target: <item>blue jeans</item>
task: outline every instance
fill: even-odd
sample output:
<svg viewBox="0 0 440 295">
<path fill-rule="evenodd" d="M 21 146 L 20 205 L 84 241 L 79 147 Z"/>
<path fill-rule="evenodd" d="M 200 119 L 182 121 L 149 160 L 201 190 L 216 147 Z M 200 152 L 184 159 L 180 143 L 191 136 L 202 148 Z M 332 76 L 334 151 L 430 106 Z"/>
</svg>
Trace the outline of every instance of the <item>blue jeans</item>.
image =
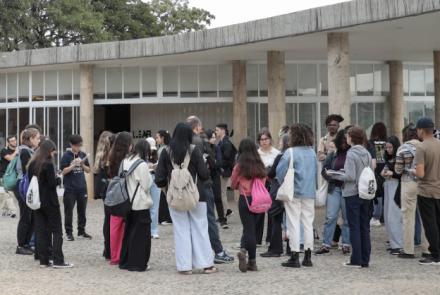
<svg viewBox="0 0 440 295">
<path fill-rule="evenodd" d="M 331 247 L 332 242 L 340 210 L 342 211 L 342 217 L 344 221 L 342 228 L 342 242 L 344 246 L 350 246 L 348 220 L 347 222 L 345 201 L 342 195 L 342 191 L 340 187 L 335 187 L 333 192 L 328 195 L 326 203 L 326 219 L 324 224 L 323 239 L 323 245 L 327 247 Z"/>
<path fill-rule="evenodd" d="M 350 238 L 352 249 L 352 253 L 350 263 L 354 265 L 368 266 L 370 258 L 371 251 L 370 228 L 370 219 L 369 217 L 371 201 L 362 199 L 357 195 L 353 196 L 345 197 L 348 222 L 350 230 Z"/>
<path fill-rule="evenodd" d="M 383 209 L 383 197 L 378 197 L 377 200 L 377 205 L 374 201 L 373 204 L 373 218 L 378 219 L 376 220 L 381 220 Z"/>
<path fill-rule="evenodd" d="M 422 242 L 421 241 L 422 227 L 420 214 L 418 208 L 416 210 L 415 227 L 415 231 L 414 244 L 417 245 L 421 245 Z"/>
<path fill-rule="evenodd" d="M 213 251 L 217 254 L 221 253 L 223 251 L 223 247 L 220 238 L 218 225 L 216 221 L 215 212 L 215 200 L 212 188 L 204 188 L 206 195 L 207 214 L 208 226 L 208 232 L 211 245 Z"/>
<path fill-rule="evenodd" d="M 153 204 L 154 205 L 150 208 L 151 224 L 151 235 L 154 236 L 159 234 L 158 225 L 158 214 L 160 201 L 160 197 L 161 191 L 157 186 L 154 181 L 155 177 L 156 176 L 152 175 L 153 181 L 153 183 L 150 189 L 150 193 L 152 198 Z"/>
</svg>

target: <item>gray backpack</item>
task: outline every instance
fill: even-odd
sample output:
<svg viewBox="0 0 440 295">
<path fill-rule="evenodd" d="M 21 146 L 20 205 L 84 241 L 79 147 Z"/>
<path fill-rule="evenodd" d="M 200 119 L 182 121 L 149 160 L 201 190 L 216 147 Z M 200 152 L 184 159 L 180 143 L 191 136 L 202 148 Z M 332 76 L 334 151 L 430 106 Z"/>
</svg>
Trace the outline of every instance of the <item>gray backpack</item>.
<svg viewBox="0 0 440 295">
<path fill-rule="evenodd" d="M 127 183 L 127 177 L 132 174 L 135 169 L 144 161 L 141 159 L 137 159 L 131 166 L 127 171 L 123 171 L 123 161 L 121 164 L 117 176 L 113 177 L 109 183 L 107 188 L 106 197 L 104 201 L 105 206 L 107 206 L 109 210 L 111 215 L 122 217 L 126 217 L 131 210 L 133 202 L 137 192 L 140 184 L 138 183 L 135 190 L 133 194 L 133 199 L 130 201 L 130 196 L 128 192 Z"/>
<path fill-rule="evenodd" d="M 173 167 L 170 180 L 169 185 L 167 192 L 167 201 L 170 207 L 178 211 L 189 211 L 195 208 L 199 201 L 199 192 L 196 184 L 193 179 L 191 174 L 188 168 L 191 156 L 194 147 L 195 146 L 191 145 L 190 150 L 186 155 L 182 164 L 180 165 L 175 164 L 172 158 L 170 156 Z"/>
</svg>

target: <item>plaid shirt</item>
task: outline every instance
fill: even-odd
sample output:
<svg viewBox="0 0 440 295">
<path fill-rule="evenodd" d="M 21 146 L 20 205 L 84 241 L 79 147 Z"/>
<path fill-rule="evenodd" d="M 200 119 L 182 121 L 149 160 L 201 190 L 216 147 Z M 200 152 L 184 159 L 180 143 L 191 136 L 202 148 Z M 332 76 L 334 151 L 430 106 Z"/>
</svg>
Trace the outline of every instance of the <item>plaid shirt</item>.
<svg viewBox="0 0 440 295">
<path fill-rule="evenodd" d="M 414 159 L 417 145 L 421 143 L 417 140 L 412 140 L 405 143 L 398 148 L 396 156 L 395 171 L 396 174 L 401 174 L 402 176 L 401 181 L 416 181 L 417 179 L 415 176 L 409 173 L 409 170 L 415 169 Z"/>
</svg>

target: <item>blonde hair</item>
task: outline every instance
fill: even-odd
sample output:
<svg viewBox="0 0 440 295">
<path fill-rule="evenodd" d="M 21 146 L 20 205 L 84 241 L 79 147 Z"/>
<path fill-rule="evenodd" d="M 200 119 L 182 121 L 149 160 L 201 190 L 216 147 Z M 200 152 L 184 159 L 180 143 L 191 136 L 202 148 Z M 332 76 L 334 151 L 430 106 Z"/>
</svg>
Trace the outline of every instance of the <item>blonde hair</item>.
<svg viewBox="0 0 440 295">
<path fill-rule="evenodd" d="M 103 131 L 100 136 L 98 142 L 96 153 L 94 166 L 93 168 L 95 173 L 96 173 L 100 170 L 99 169 L 104 167 L 106 163 L 111 147 L 111 144 L 110 139 L 113 135 L 113 133 L 109 131 Z"/>
</svg>

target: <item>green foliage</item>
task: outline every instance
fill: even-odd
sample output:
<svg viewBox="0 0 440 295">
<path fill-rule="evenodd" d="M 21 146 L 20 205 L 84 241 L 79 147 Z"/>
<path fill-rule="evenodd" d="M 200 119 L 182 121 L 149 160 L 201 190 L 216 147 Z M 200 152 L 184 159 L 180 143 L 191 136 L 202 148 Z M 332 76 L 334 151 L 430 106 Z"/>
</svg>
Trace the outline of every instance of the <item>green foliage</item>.
<svg viewBox="0 0 440 295">
<path fill-rule="evenodd" d="M 138 0 L 0 0 L 0 51 L 10 51 L 24 49 L 42 48 L 56 46 L 63 46 L 113 40 L 125 40 L 150 37 L 204 29 L 209 25 L 214 16 L 207 11 L 202 9 L 189 7 L 188 0 L 153 0 L 149 2 Z"/>
</svg>

